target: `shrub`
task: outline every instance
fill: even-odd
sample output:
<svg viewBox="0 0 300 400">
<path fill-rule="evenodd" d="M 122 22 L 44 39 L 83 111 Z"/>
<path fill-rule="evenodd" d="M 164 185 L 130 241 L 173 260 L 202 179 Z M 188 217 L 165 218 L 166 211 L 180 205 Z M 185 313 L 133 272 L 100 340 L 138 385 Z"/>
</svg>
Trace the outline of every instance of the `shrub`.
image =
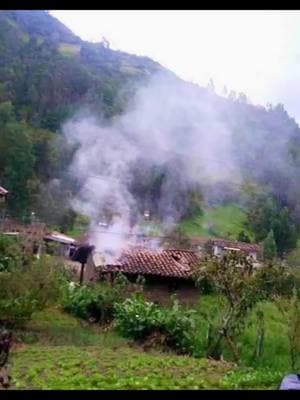
<svg viewBox="0 0 300 400">
<path fill-rule="evenodd" d="M 116 312 L 117 328 L 123 336 L 137 340 L 147 340 L 151 335 L 160 334 L 164 337 L 164 347 L 179 351 L 181 353 L 194 353 L 196 347 L 194 310 L 187 310 L 180 306 L 178 302 L 174 301 L 172 307 L 165 309 L 151 302 L 145 301 L 141 295 L 136 295 L 120 304 L 116 305 Z"/>
<path fill-rule="evenodd" d="M 97 296 L 96 291 L 91 288 L 84 285 L 82 286 L 70 286 L 70 287 L 66 289 L 66 291 L 63 303 L 64 309 L 68 312 L 76 316 L 81 318 L 86 319 L 90 318 L 92 314 L 92 309 L 97 302 Z"/>
<path fill-rule="evenodd" d="M 21 325 L 31 318 L 33 313 L 57 302 L 60 297 L 63 277 L 63 270 L 62 266 L 49 256 L 45 256 L 38 260 L 32 261 L 29 265 L 23 266 L 12 267 L 8 270 L 0 272 L 0 321 L 5 325 L 12 326 Z"/>
<path fill-rule="evenodd" d="M 214 293 L 215 291 L 213 280 L 208 277 L 204 277 L 204 278 L 195 282 L 197 288 L 199 289 L 199 293 L 202 295 L 209 295 Z"/>
<path fill-rule="evenodd" d="M 127 299 L 122 304 L 116 304 L 115 313 L 118 329 L 123 336 L 137 340 L 138 339 L 144 339 L 146 336 L 155 331 L 160 331 L 162 327 L 163 312 L 159 306 L 151 302 L 145 301 L 141 295 L 137 295 Z"/>
<path fill-rule="evenodd" d="M 185 309 L 175 300 L 171 308 L 164 310 L 163 315 L 163 329 L 167 336 L 166 344 L 171 348 L 177 349 L 183 353 L 195 354 L 196 348 L 195 327 L 196 329 L 195 315 L 196 311 L 191 309 Z"/>
<path fill-rule="evenodd" d="M 262 265 L 257 271 L 254 267 L 253 262 L 244 255 L 232 252 L 224 254 L 220 257 L 207 257 L 195 268 L 194 273 L 195 280 L 198 285 L 205 278 L 212 282 L 216 293 L 225 297 L 228 302 L 221 319 L 216 326 L 212 326 L 209 332 L 210 340 L 210 344 L 207 351 L 207 356 L 216 359 L 221 358 L 221 345 L 225 344 L 229 350 L 233 359 L 237 364 L 240 360 L 240 349 L 237 342 L 239 337 L 245 329 L 246 321 L 250 313 L 259 302 L 264 300 L 271 299 L 277 296 L 290 296 L 294 285 L 294 278 L 288 269 L 281 265 L 277 265 L 271 262 L 266 265 Z M 263 334 L 263 316 L 260 320 L 260 329 L 258 329 L 257 345 L 256 349 L 260 348 L 257 354 L 262 354 L 264 332 Z"/>
<path fill-rule="evenodd" d="M 263 253 L 264 259 L 269 260 L 271 260 L 275 258 L 277 254 L 277 248 L 274 236 L 274 234 L 273 230 L 271 230 L 263 242 Z"/>
<path fill-rule="evenodd" d="M 11 267 L 20 265 L 22 259 L 21 248 L 19 241 L 15 238 L 9 237 L 4 235 L 0 235 L 0 272 L 8 270 Z"/>
<path fill-rule="evenodd" d="M 127 294 L 128 282 L 124 276 L 120 274 L 116 278 L 113 284 L 102 283 L 92 286 L 85 286 L 87 285 L 80 286 L 76 285 L 67 287 L 65 293 L 63 304 L 65 310 L 70 313 L 80 318 L 103 323 L 111 321 L 114 315 L 115 305 L 120 302 L 123 301 Z"/>
</svg>

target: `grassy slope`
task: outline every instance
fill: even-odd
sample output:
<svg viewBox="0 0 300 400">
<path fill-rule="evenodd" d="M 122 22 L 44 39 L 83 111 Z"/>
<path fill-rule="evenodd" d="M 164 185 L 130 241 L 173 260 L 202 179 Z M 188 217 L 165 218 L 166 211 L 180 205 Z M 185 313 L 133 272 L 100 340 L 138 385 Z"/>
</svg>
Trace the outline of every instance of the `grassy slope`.
<svg viewBox="0 0 300 400">
<path fill-rule="evenodd" d="M 112 331 L 105 332 L 98 327 L 86 324 L 56 309 L 52 309 L 38 314 L 23 332 L 18 332 L 22 339 L 22 344 L 13 349 L 11 360 L 11 374 L 13 378 L 14 388 L 73 389 L 175 389 L 218 388 L 276 388 L 283 373 L 269 370 L 266 366 L 259 370 L 241 368 L 237 369 L 228 363 L 162 353 L 156 351 L 146 352 L 136 345 L 132 345 Z M 269 330 L 265 333 L 269 340 L 266 344 L 266 357 L 271 352 L 279 356 L 286 351 L 284 340 L 276 341 L 278 349 L 274 349 L 274 337 Z M 281 326 L 273 315 L 273 310 L 269 310 L 268 314 L 272 323 L 270 329 L 280 336 Z M 253 342 L 254 327 L 247 332 L 249 342 Z M 208 295 L 205 301 L 206 307 L 215 307 Z"/>
<path fill-rule="evenodd" d="M 132 388 L 159 389 L 218 387 L 221 379 L 229 369 L 229 364 L 206 361 L 183 356 L 168 355 L 157 352 L 144 352 L 138 347 L 134 347 L 112 332 L 106 334 L 95 326 L 84 325 L 76 319 L 57 310 L 51 310 L 36 316 L 35 320 L 30 323 L 23 335 L 23 340 L 28 343 L 15 348 L 13 352 L 11 361 L 12 365 L 11 371 L 15 388 L 82 389 L 128 389 Z"/>
<path fill-rule="evenodd" d="M 188 235 L 198 236 L 213 236 L 236 239 L 239 233 L 243 230 L 251 237 L 251 232 L 249 232 L 245 229 L 244 224 L 246 217 L 245 211 L 233 204 L 209 208 L 205 210 L 203 216 L 199 216 L 192 219 L 185 220 L 181 224 L 181 226 Z"/>
<path fill-rule="evenodd" d="M 246 220 L 246 214 L 244 210 L 235 204 L 228 204 L 228 205 L 213 207 L 205 209 L 203 216 L 194 217 L 183 221 L 180 224 L 186 234 L 193 236 L 214 236 L 218 237 L 236 239 L 239 233 L 243 230 L 251 239 L 252 233 L 245 228 L 244 224 Z M 149 235 L 159 235 L 163 234 L 163 227 L 158 222 L 154 222 L 151 224 L 148 222 L 140 227 Z M 67 234 L 75 238 L 82 236 L 84 229 L 81 224 L 76 223 L 73 229 L 67 232 Z"/>
</svg>

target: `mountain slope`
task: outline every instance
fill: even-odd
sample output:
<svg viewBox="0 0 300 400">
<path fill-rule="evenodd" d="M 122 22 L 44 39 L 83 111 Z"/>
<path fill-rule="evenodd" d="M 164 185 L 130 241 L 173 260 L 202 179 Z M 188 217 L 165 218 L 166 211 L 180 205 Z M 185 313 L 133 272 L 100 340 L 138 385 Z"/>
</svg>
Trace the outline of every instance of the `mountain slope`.
<svg viewBox="0 0 300 400">
<path fill-rule="evenodd" d="M 150 153 L 155 153 L 154 145 L 159 145 L 161 136 L 174 153 L 167 159 L 157 159 L 156 166 L 147 160 L 143 151 L 139 160 L 131 165 L 129 190 L 135 199 L 136 209 L 141 213 L 147 208 L 158 220 L 169 203 L 177 207 L 178 218 L 192 218 L 194 197 L 210 206 L 237 204 L 247 211 L 249 197 L 261 196 L 253 187 L 259 187 L 266 197 L 272 198 L 272 214 L 277 215 L 284 207 L 288 207 L 288 223 L 300 229 L 300 187 L 298 180 L 300 169 L 300 129 L 294 120 L 290 118 L 282 105 L 267 107 L 251 105 L 245 95 L 231 92 L 225 97 L 219 96 L 211 90 L 183 81 L 151 59 L 112 50 L 104 43 L 93 44 L 82 40 L 46 11 L 0 11 L 0 184 L 9 189 L 8 210 L 13 217 L 28 219 L 33 211 L 42 220 L 61 229 L 71 228 L 76 216 L 70 207 L 70 201 L 80 189 L 80 182 L 68 175 L 68 168 L 77 148 L 67 142 L 61 132 L 62 123 L 79 110 L 87 109 L 107 125 L 130 108 L 136 91 L 143 86 L 150 100 L 140 101 L 145 114 L 137 114 L 129 131 L 140 130 L 133 138 L 151 143 Z M 192 170 L 195 165 L 199 168 L 199 159 L 209 174 L 209 180 L 201 179 Z M 235 175 L 228 170 L 227 182 L 219 182 L 218 175 L 228 167 L 233 163 Z M 146 86 L 158 72 L 161 77 L 160 84 Z M 186 169 L 194 176 L 190 182 L 183 173 Z M 257 207 L 249 215 L 262 217 Z M 271 226 L 268 220 L 264 228 L 267 232 Z M 230 148 L 227 148 L 226 137 L 230 137 Z M 210 156 L 214 156 L 214 164 L 210 160 Z"/>
<path fill-rule="evenodd" d="M 3 96 L 11 100 L 16 107 L 19 117 L 25 119 L 36 126 L 40 126 L 56 130 L 67 115 L 80 106 L 89 105 L 96 109 L 101 109 L 106 118 L 120 112 L 126 103 L 126 98 L 133 89 L 136 83 L 158 70 L 164 70 L 160 65 L 145 57 L 139 57 L 106 48 L 103 43 L 96 44 L 85 42 L 76 36 L 60 22 L 45 11 L 1 11 L 0 16 L 0 72 Z M 122 97 L 117 95 L 123 87 Z"/>
</svg>

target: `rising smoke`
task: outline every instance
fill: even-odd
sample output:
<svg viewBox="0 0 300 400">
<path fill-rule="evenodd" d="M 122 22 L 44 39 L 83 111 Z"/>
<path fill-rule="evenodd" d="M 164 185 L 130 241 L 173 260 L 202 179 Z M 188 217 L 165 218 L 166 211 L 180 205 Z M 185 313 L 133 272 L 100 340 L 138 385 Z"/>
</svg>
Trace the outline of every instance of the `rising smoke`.
<svg viewBox="0 0 300 400">
<path fill-rule="evenodd" d="M 241 173 L 234 150 L 234 131 L 224 120 L 224 112 L 220 113 L 221 106 L 215 107 L 214 102 L 215 95 L 205 90 L 172 77 L 158 74 L 145 85 L 139 89 L 127 112 L 109 125 L 103 123 L 93 115 L 80 115 L 65 124 L 63 129 L 66 136 L 79 145 L 70 168 L 71 173 L 82 187 L 71 205 L 75 210 L 89 217 L 91 221 L 90 232 L 91 242 L 109 258 L 116 257 L 128 242 L 135 244 L 141 229 L 139 222 L 143 220 L 143 211 L 138 200 L 130 189 L 135 177 L 132 171 L 132 166 L 141 171 L 146 171 L 153 166 L 165 169 L 166 173 L 159 195 L 158 202 L 159 214 L 166 229 L 170 229 L 183 215 L 187 205 L 186 199 L 179 194 L 185 190 L 198 185 L 208 188 L 216 187 L 217 182 L 241 183 Z M 108 223 L 107 231 L 112 235 L 100 233 L 107 228 L 98 226 L 104 217 Z M 205 200 L 209 201 L 213 193 L 207 188 Z M 133 233 L 128 239 L 128 232 Z"/>
<path fill-rule="evenodd" d="M 186 205 L 177 193 L 196 184 L 218 180 L 239 179 L 239 173 L 233 162 L 231 147 L 231 133 L 219 119 L 215 111 L 206 100 L 207 93 L 171 77 L 157 75 L 138 91 L 128 111 L 108 126 L 103 124 L 94 116 L 89 115 L 76 117 L 64 125 L 64 133 L 71 140 L 77 142 L 79 146 L 70 168 L 72 174 L 80 184 L 81 188 L 72 205 L 75 210 L 89 217 L 91 221 L 91 240 L 99 250 L 116 255 L 124 246 L 124 241 L 128 239 L 127 233 L 140 233 L 139 224 L 143 217 L 137 200 L 129 189 L 134 178 L 131 167 L 142 165 L 164 167 L 167 172 L 161 188 L 158 203 L 159 213 L 166 228 L 171 228 L 183 215 Z M 97 224 L 106 215 L 111 215 L 108 230 L 115 234 L 109 235 L 99 233 L 105 229 Z M 131 235 L 131 243 L 137 236 Z"/>
</svg>

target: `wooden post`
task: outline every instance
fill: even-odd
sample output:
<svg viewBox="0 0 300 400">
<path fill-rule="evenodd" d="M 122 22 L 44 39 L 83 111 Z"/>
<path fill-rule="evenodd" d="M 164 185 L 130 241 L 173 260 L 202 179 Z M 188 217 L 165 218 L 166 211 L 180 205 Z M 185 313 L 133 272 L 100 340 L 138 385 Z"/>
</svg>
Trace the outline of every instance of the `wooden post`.
<svg viewBox="0 0 300 400">
<path fill-rule="evenodd" d="M 83 263 L 81 263 L 81 267 L 80 278 L 80 285 L 82 285 L 83 280 L 84 270 L 85 264 Z"/>
</svg>

